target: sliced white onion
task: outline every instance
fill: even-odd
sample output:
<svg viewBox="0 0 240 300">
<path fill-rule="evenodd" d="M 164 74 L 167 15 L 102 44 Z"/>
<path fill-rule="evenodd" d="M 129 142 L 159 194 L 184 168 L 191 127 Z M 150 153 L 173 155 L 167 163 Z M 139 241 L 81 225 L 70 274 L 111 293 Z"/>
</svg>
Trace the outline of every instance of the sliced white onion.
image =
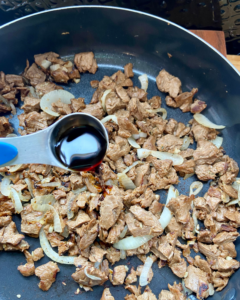
<svg viewBox="0 0 240 300">
<path fill-rule="evenodd" d="M 9 104 L 12 110 L 11 111 L 13 115 L 16 115 L 16 108 L 12 102 L 13 101 L 9 101 Z"/>
<path fill-rule="evenodd" d="M 146 235 L 144 236 L 140 236 L 134 237 L 132 236 L 125 238 L 114 244 L 113 245 L 114 248 L 121 250 L 132 250 L 137 248 L 143 245 L 153 238 L 154 237 L 150 235 Z"/>
<path fill-rule="evenodd" d="M 29 86 L 28 87 L 32 96 L 33 97 L 39 99 L 39 96 L 36 92 L 34 88 L 35 87 Z"/>
<path fill-rule="evenodd" d="M 41 67 L 45 68 L 43 69 L 48 69 L 51 65 L 52 63 L 49 61 L 45 59 L 41 62 Z"/>
<path fill-rule="evenodd" d="M 186 297 L 187 297 L 193 293 L 190 289 L 186 288 L 185 284 L 184 279 L 182 279 L 182 283 L 183 291 Z"/>
<path fill-rule="evenodd" d="M 71 99 L 75 98 L 75 96 L 69 92 L 64 90 L 54 90 L 46 94 L 41 98 L 40 105 L 41 109 L 47 113 L 53 116 L 59 116 L 59 113 L 53 111 L 52 108 L 51 104 L 54 103 L 59 100 L 63 103 L 67 104 L 71 104 Z"/>
<path fill-rule="evenodd" d="M 145 90 L 146 93 L 148 86 L 148 78 L 146 74 L 144 74 L 138 77 L 138 78 L 141 84 L 141 89 Z"/>
<path fill-rule="evenodd" d="M 163 229 L 165 229 L 168 225 L 170 222 L 172 217 L 172 213 L 171 212 L 166 206 L 168 203 L 172 198 L 175 198 L 180 195 L 179 194 L 178 190 L 172 185 L 169 188 L 166 203 L 164 207 L 163 211 L 159 219 L 159 221 Z"/>
<path fill-rule="evenodd" d="M 102 106 L 104 111 L 106 112 L 106 106 L 105 101 L 106 103 L 106 96 L 113 90 L 109 89 L 105 91 L 102 96 L 101 99 Z"/>
<path fill-rule="evenodd" d="M 130 166 L 125 169 L 122 173 L 123 174 L 124 174 L 128 173 L 131 169 L 137 165 L 137 164 L 142 163 L 141 161 L 137 161 L 135 162 Z"/>
<path fill-rule="evenodd" d="M 190 144 L 191 140 L 189 136 L 185 136 L 183 139 L 183 144 L 181 148 L 179 149 L 182 151 L 188 149 L 188 148 Z"/>
<path fill-rule="evenodd" d="M 61 183 L 59 182 L 50 182 L 48 183 L 43 183 L 39 184 L 39 186 L 44 187 L 57 187 L 61 186 Z"/>
<path fill-rule="evenodd" d="M 153 260 L 149 257 L 148 256 L 143 266 L 143 268 L 140 276 L 139 281 L 140 286 L 147 286 L 145 285 L 149 284 L 148 279 L 148 274 L 150 270 L 153 263 Z"/>
<path fill-rule="evenodd" d="M 184 178 L 183 179 L 185 180 L 193 176 L 195 173 L 191 173 L 189 174 L 185 174 Z"/>
<path fill-rule="evenodd" d="M 29 178 L 25 178 L 25 181 L 28 186 L 28 189 L 32 197 L 34 197 L 32 183 L 30 179 Z"/>
<path fill-rule="evenodd" d="M 72 192 L 76 195 L 77 195 L 85 191 L 87 191 L 87 186 L 84 186 L 84 187 L 76 189 L 77 190 L 72 190 Z"/>
<path fill-rule="evenodd" d="M 207 284 L 209 285 L 209 287 L 208 291 L 210 296 L 214 295 L 215 291 L 214 292 L 214 288 L 212 284 L 212 283 Z"/>
<path fill-rule="evenodd" d="M 223 129 L 227 126 L 219 125 L 215 124 L 211 122 L 208 118 L 203 115 L 199 113 L 195 113 L 197 114 L 193 114 L 195 115 L 193 116 L 196 121 L 200 124 L 206 127 L 216 129 Z"/>
<path fill-rule="evenodd" d="M 138 134 L 134 134 L 133 133 L 132 138 L 136 140 L 140 138 L 140 133 Z"/>
<path fill-rule="evenodd" d="M 59 69 L 60 68 L 60 64 L 53 64 L 55 65 L 51 65 L 50 70 L 53 72 Z"/>
<path fill-rule="evenodd" d="M 53 205 L 56 201 L 53 195 L 44 195 L 42 196 L 38 196 L 32 199 L 31 202 L 32 208 L 37 211 L 37 210 L 44 211 L 44 210 L 46 211 L 49 210 L 49 206 L 45 207 L 46 209 L 46 210 L 44 209 L 44 205 Z"/>
<path fill-rule="evenodd" d="M 10 107 L 10 104 L 8 100 L 1 95 L 0 96 L 0 100 L 8 107 Z"/>
<path fill-rule="evenodd" d="M 128 230 L 128 225 L 125 225 L 124 229 L 123 230 L 119 236 L 120 238 L 124 238 Z"/>
<path fill-rule="evenodd" d="M 118 124 L 117 116 L 113 115 L 109 115 L 107 116 L 100 121 L 103 123 L 103 124 L 110 120 L 111 120 L 117 124 Z"/>
<path fill-rule="evenodd" d="M 1 191 L 2 195 L 9 197 L 11 192 L 11 189 L 10 185 L 11 181 L 8 177 L 4 177 L 1 182 Z"/>
<path fill-rule="evenodd" d="M 84 272 L 87 277 L 93 280 L 101 280 L 101 278 L 93 275 L 88 274 L 87 271 L 88 266 L 87 265 L 84 269 Z"/>
<path fill-rule="evenodd" d="M 147 133 L 143 132 L 140 132 L 139 135 L 140 138 L 146 138 L 147 137 Z"/>
<path fill-rule="evenodd" d="M 137 148 L 139 149 L 140 147 L 141 146 L 137 143 L 133 137 L 129 137 L 128 140 L 129 143 L 132 147 Z"/>
<path fill-rule="evenodd" d="M 37 211 L 44 212 L 48 211 L 52 211 L 54 218 L 54 231 L 57 232 L 62 232 L 62 230 L 60 218 L 58 213 L 54 207 L 50 204 L 46 203 L 48 201 L 46 200 L 45 201 L 45 202 L 41 204 L 40 205 L 41 199 L 40 201 L 36 201 L 37 196 L 35 199 L 32 199 L 31 204 L 32 204 L 32 208 Z M 49 202 L 53 204 L 55 203 L 55 198 L 53 201 L 50 196 L 49 199 L 51 199 Z M 40 198 L 43 197 L 45 196 L 40 196 Z M 54 198 L 52 195 L 48 195 L 51 196 Z"/>
<path fill-rule="evenodd" d="M 74 260 L 75 256 L 59 256 L 51 247 L 45 234 L 44 229 L 43 227 L 42 227 L 39 234 L 40 244 L 45 254 L 46 255 L 52 260 L 58 263 L 63 264 L 73 264 L 74 266 Z"/>
<path fill-rule="evenodd" d="M 162 160 L 167 159 L 169 159 L 173 161 L 173 165 L 180 165 L 182 164 L 184 160 L 182 156 L 178 154 L 174 154 L 166 152 L 155 151 L 141 148 L 137 150 L 137 154 L 139 158 L 140 159 L 148 157 L 150 155 L 151 155 L 157 158 Z"/>
<path fill-rule="evenodd" d="M 111 179 L 107 180 L 104 184 L 107 186 L 113 186 L 116 185 L 114 186 L 118 185 L 118 180 L 112 180 Z"/>
<path fill-rule="evenodd" d="M 69 234 L 68 226 L 66 225 L 64 228 L 63 232 L 61 234 L 63 237 L 68 238 Z"/>
<path fill-rule="evenodd" d="M 12 134 L 9 134 L 5 137 L 18 137 L 18 135 L 16 134 L 10 133 Z"/>
<path fill-rule="evenodd" d="M 221 199 L 224 203 L 228 203 L 230 200 L 230 196 L 224 192 L 222 190 L 221 192 Z"/>
<path fill-rule="evenodd" d="M 202 189 L 203 187 L 203 183 L 199 181 L 197 181 L 193 182 L 190 186 L 190 189 L 189 196 L 193 195 L 197 195 Z"/>
<path fill-rule="evenodd" d="M 157 108 L 159 109 L 153 109 L 147 110 L 147 112 L 155 114 L 158 113 L 162 113 L 162 118 L 164 121 L 167 117 L 167 113 L 166 109 L 162 108 Z"/>
<path fill-rule="evenodd" d="M 126 251 L 124 250 L 120 250 L 120 259 L 126 259 Z"/>
<path fill-rule="evenodd" d="M 67 210 L 67 215 L 68 219 L 72 219 L 74 216 L 74 214 L 72 210 L 72 204 L 74 200 L 75 200 L 77 196 L 75 195 L 71 197 L 72 198 L 68 201 Z"/>
<path fill-rule="evenodd" d="M 236 200 L 233 200 L 226 204 L 226 206 L 231 206 L 232 205 L 239 204 L 239 199 L 234 199 Z"/>
<path fill-rule="evenodd" d="M 220 148 L 223 142 L 223 138 L 218 136 L 213 140 L 210 140 L 210 142 L 211 142 L 218 148 Z"/>
<path fill-rule="evenodd" d="M 194 223 L 194 228 L 193 233 L 196 234 L 194 233 L 199 233 L 198 228 L 199 226 L 197 218 L 194 212 L 192 215 L 192 216 Z"/>
<path fill-rule="evenodd" d="M 8 170 L 10 173 L 17 172 L 22 166 L 22 164 L 16 164 L 18 165 L 14 165 L 8 168 Z"/>
<path fill-rule="evenodd" d="M 13 202 L 15 209 L 15 213 L 19 213 L 18 214 L 23 210 L 23 208 L 18 192 L 13 188 L 11 188 L 11 198 Z"/>
<path fill-rule="evenodd" d="M 132 190 L 136 188 L 135 184 L 133 182 L 126 174 L 122 173 L 118 173 L 118 175 L 117 173 L 118 179 L 120 183 L 126 190 L 130 189 Z"/>
</svg>

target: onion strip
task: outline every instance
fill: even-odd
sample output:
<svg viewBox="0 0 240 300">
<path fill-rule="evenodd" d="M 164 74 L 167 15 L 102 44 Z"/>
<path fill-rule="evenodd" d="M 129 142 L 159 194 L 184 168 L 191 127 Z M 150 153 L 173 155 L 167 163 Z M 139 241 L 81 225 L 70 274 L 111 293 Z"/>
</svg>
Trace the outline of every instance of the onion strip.
<svg viewBox="0 0 240 300">
<path fill-rule="evenodd" d="M 203 115 L 199 113 L 197 113 L 193 116 L 194 118 L 199 124 L 204 126 L 208 128 L 219 129 L 224 129 L 225 127 L 226 126 L 220 125 L 215 124 L 208 119 L 208 118 Z"/>
<path fill-rule="evenodd" d="M 67 215 L 68 219 L 72 219 L 74 216 L 74 214 L 72 210 L 72 206 L 73 202 L 77 197 L 75 194 L 68 202 L 67 209 Z"/>
<path fill-rule="evenodd" d="M 128 225 L 126 225 L 123 230 L 119 236 L 121 239 L 124 238 L 128 230 Z"/>
<path fill-rule="evenodd" d="M 143 245 L 153 238 L 154 237 L 150 235 L 146 235 L 144 236 L 140 236 L 134 237 L 132 236 L 125 238 L 114 244 L 113 245 L 114 248 L 121 250 L 132 250 L 137 248 Z"/>
<path fill-rule="evenodd" d="M 41 98 L 40 105 L 41 109 L 50 115 L 58 117 L 60 114 L 52 110 L 52 106 L 51 105 L 59 100 L 63 103 L 67 104 L 71 104 L 71 99 L 75 98 L 75 96 L 69 92 L 65 90 L 54 90 L 46 94 Z"/>
<path fill-rule="evenodd" d="M 145 90 L 146 93 L 148 86 L 148 78 L 146 74 L 142 74 L 142 75 L 138 77 L 139 80 L 141 84 L 141 89 Z"/>
<path fill-rule="evenodd" d="M 84 269 L 84 272 L 86 276 L 92 280 L 101 280 L 101 278 L 93 275 L 88 274 L 87 271 L 88 266 L 87 265 Z"/>
<path fill-rule="evenodd" d="M 126 174 L 122 173 L 118 173 L 118 175 L 117 173 L 118 179 L 120 183 L 126 190 L 130 189 L 132 190 L 136 188 L 135 184 L 133 182 Z"/>
<path fill-rule="evenodd" d="M 196 181 L 194 182 L 190 185 L 190 189 L 189 196 L 194 195 L 196 196 L 201 191 L 203 187 L 203 183 L 199 181 Z"/>
<path fill-rule="evenodd" d="M 218 148 L 220 148 L 223 142 L 223 138 L 218 136 L 213 140 L 210 140 L 210 142 L 211 142 Z"/>
<path fill-rule="evenodd" d="M 106 96 L 113 90 L 109 89 L 105 91 L 104 92 L 101 98 L 101 103 L 104 111 L 106 112 L 106 102 L 105 104 L 106 100 Z"/>
<path fill-rule="evenodd" d="M 170 222 L 172 217 L 172 213 L 171 212 L 166 206 L 172 198 L 176 198 L 179 194 L 178 190 L 172 185 L 169 188 L 166 203 L 164 207 L 163 211 L 159 219 L 159 221 L 163 229 L 165 229 L 168 225 Z"/>
<path fill-rule="evenodd" d="M 140 286 L 145 286 L 149 283 L 148 280 L 148 274 L 152 266 L 153 262 L 153 260 L 149 257 L 148 256 L 143 266 L 143 268 L 140 276 L 139 281 Z"/>
<path fill-rule="evenodd" d="M 133 137 L 129 137 L 128 140 L 129 144 L 134 148 L 135 148 L 139 149 L 140 147 L 140 146 L 135 140 Z"/>
<path fill-rule="evenodd" d="M 178 154 L 174 154 L 166 152 L 155 151 L 147 149 L 144 149 L 142 148 L 137 150 L 137 154 L 139 158 L 140 159 L 148 157 L 150 155 L 151 155 L 157 158 L 162 160 L 167 159 L 169 159 L 173 161 L 173 165 L 180 165 L 182 164 L 184 160 L 182 156 Z"/>
<path fill-rule="evenodd" d="M 10 196 L 11 190 L 10 185 L 11 181 L 8 177 L 4 177 L 1 182 L 1 191 L 2 195 L 7 196 L 5 197 L 9 197 Z"/>
<path fill-rule="evenodd" d="M 181 148 L 179 149 L 182 151 L 188 149 L 188 148 L 190 144 L 191 140 L 189 136 L 185 136 L 183 139 L 183 144 Z"/>
<path fill-rule="evenodd" d="M 142 163 L 141 161 L 137 161 L 135 162 L 130 166 L 125 169 L 122 173 L 123 174 L 124 174 L 128 173 L 131 169 L 137 165 L 137 164 Z"/>
<path fill-rule="evenodd" d="M 162 113 L 162 116 L 161 116 L 164 121 L 167 117 L 167 113 L 166 109 L 162 108 L 156 108 L 158 109 L 153 109 L 147 110 L 147 112 L 155 114 L 158 113 Z"/>
<path fill-rule="evenodd" d="M 44 230 L 44 228 L 42 227 L 39 234 L 40 244 L 46 256 L 47 256 L 52 260 L 58 263 L 63 264 L 70 264 L 74 265 L 74 260 L 75 256 L 60 256 L 52 249 L 46 236 Z"/>
<path fill-rule="evenodd" d="M 111 120 L 117 124 L 118 124 L 117 116 L 113 115 L 109 115 L 107 116 L 100 121 L 103 123 L 103 124 L 110 120 Z"/>
<path fill-rule="evenodd" d="M 10 192 L 11 198 L 12 199 L 15 209 L 15 213 L 19 213 L 17 214 L 21 213 L 22 209 L 23 211 L 23 208 L 18 192 L 13 188 L 11 188 L 11 194 Z"/>
</svg>

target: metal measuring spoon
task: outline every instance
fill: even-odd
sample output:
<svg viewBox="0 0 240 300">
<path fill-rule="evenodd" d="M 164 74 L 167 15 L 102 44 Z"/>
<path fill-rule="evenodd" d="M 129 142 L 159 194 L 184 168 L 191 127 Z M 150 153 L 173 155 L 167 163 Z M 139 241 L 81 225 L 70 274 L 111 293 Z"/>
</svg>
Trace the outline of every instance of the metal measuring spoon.
<svg viewBox="0 0 240 300">
<path fill-rule="evenodd" d="M 55 146 L 60 136 L 61 136 L 72 127 L 90 126 L 100 131 L 105 138 L 107 143 L 106 148 L 107 150 L 109 142 L 107 130 L 101 122 L 96 118 L 88 114 L 82 113 L 74 113 L 64 117 L 49 127 L 41 131 L 26 136 L 6 138 L 0 138 L 0 167 L 21 164 L 27 164 L 31 163 L 40 164 L 45 164 L 54 166 L 69 170 L 60 160 L 57 155 L 55 150 Z"/>
</svg>

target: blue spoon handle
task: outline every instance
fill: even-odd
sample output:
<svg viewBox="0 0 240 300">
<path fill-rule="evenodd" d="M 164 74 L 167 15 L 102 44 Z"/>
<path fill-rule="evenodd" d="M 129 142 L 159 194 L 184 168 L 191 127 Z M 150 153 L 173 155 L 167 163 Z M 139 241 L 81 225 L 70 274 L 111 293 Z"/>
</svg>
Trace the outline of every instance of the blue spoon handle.
<svg viewBox="0 0 240 300">
<path fill-rule="evenodd" d="M 15 158 L 18 154 L 18 151 L 16 147 L 10 144 L 4 142 L 0 142 L 0 165 L 5 164 L 9 162 Z"/>
</svg>

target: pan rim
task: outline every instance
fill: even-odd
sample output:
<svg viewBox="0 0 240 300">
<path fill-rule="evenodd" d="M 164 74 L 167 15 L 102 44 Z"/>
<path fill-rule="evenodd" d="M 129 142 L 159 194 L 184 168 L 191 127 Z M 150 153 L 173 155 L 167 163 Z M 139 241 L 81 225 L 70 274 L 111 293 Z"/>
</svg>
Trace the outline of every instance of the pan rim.
<svg viewBox="0 0 240 300">
<path fill-rule="evenodd" d="M 108 9 L 112 9 L 117 10 L 126 11 L 130 12 L 147 16 L 158 20 L 164 22 L 168 24 L 176 27 L 184 31 L 199 40 L 210 48 L 224 60 L 240 77 L 240 71 L 238 71 L 236 67 L 230 63 L 230 61 L 221 53 L 215 48 L 203 39 L 198 36 L 187 29 L 173 22 L 168 20 L 161 17 L 156 16 L 152 14 L 132 9 L 125 8 L 121 7 L 110 6 L 90 5 L 79 5 L 77 6 L 69 6 L 50 9 L 45 10 L 43 11 L 34 13 L 30 15 L 24 16 L 18 19 L 9 22 L 0 26 L 0 30 L 15 23 L 19 22 L 28 18 L 31 18 L 41 14 L 50 13 L 53 11 L 57 11 L 71 9 L 77 9 L 82 8 L 80 9 L 89 8 Z"/>
</svg>

